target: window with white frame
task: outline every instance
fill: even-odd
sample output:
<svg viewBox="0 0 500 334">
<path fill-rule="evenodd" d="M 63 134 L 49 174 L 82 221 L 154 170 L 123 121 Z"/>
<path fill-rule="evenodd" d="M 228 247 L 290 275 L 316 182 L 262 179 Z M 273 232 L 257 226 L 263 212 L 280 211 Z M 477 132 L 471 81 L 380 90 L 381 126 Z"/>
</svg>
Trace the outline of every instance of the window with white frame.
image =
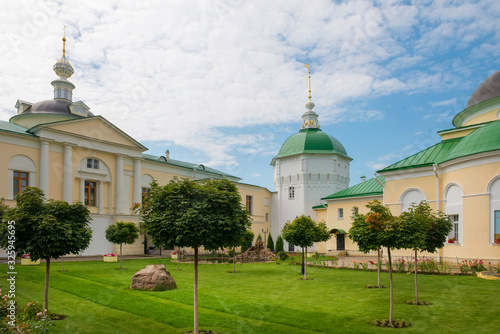
<svg viewBox="0 0 500 334">
<path fill-rule="evenodd" d="M 294 199 L 295 195 L 294 187 L 292 186 L 290 187 L 289 188 L 289 199 L 292 200 Z"/>
<path fill-rule="evenodd" d="M 269 222 L 269 213 L 266 213 L 265 216 L 265 221 L 268 222 Z"/>
<path fill-rule="evenodd" d="M 451 215 L 449 216 L 452 224 L 452 229 L 448 237 L 449 243 L 458 243 L 459 241 L 459 215 Z"/>
<path fill-rule="evenodd" d="M 343 208 L 339 208 L 338 211 L 338 219 L 343 219 L 344 215 Z"/>
<path fill-rule="evenodd" d="M 493 242 L 500 245 L 500 210 L 495 210 L 494 213 L 494 238 Z"/>
<path fill-rule="evenodd" d="M 354 215 L 358 215 L 359 211 L 358 207 L 356 206 L 355 205 L 352 209 L 353 216 Z"/>
</svg>

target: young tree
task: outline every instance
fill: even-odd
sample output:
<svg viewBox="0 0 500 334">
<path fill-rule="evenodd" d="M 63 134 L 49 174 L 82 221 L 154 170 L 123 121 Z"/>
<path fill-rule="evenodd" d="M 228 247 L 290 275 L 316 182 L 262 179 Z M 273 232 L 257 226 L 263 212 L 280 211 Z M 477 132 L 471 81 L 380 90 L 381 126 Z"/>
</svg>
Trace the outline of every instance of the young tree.
<svg viewBox="0 0 500 334">
<path fill-rule="evenodd" d="M 257 240 L 263 241 L 262 235 L 259 233 L 256 239 Z"/>
<path fill-rule="evenodd" d="M 140 229 L 133 223 L 129 222 L 116 222 L 115 224 L 108 226 L 105 232 L 105 236 L 107 240 L 114 244 L 120 244 L 120 269 L 122 269 L 122 244 L 132 244 L 136 241 L 139 236 Z"/>
<path fill-rule="evenodd" d="M 369 228 L 370 224 L 366 219 L 366 215 L 362 214 L 353 214 L 352 219 L 352 225 L 349 231 L 349 238 L 358 245 L 358 249 L 362 252 L 367 253 L 373 250 L 376 250 L 378 255 L 377 261 L 378 265 L 377 266 L 378 286 L 381 287 L 380 271 L 381 263 L 380 254 L 381 256 L 381 246 L 382 242 L 381 238 L 381 234 L 377 229 Z M 370 202 L 365 206 L 371 210 L 373 206 L 374 210 L 381 203 L 376 201 Z"/>
<path fill-rule="evenodd" d="M 372 229 L 374 233 L 378 234 L 377 239 L 380 243 L 380 247 L 387 247 L 388 251 L 388 260 L 390 283 L 390 308 L 389 323 L 393 324 L 393 273 L 392 264 L 391 249 L 399 249 L 404 248 L 404 239 L 407 238 L 405 230 L 401 228 L 400 220 L 393 216 L 387 206 L 383 206 L 379 201 L 376 200 L 369 203 L 370 212 L 366 215 L 365 220 L 368 224 L 368 229 Z"/>
<path fill-rule="evenodd" d="M 312 246 L 316 242 L 327 241 L 331 236 L 324 222 L 320 223 L 316 223 L 309 217 L 303 215 L 291 221 L 293 223 L 286 223 L 282 229 L 281 233 L 284 239 L 288 242 L 301 247 L 307 252 L 307 248 Z M 304 279 L 307 279 L 307 266 L 304 267 Z M 304 266 L 305 264 L 304 251 L 303 254 L 302 259 Z"/>
<path fill-rule="evenodd" d="M 269 232 L 267 243 L 267 247 L 269 250 L 274 252 L 275 248 L 274 250 L 274 242 L 271 234 Z"/>
<path fill-rule="evenodd" d="M 241 198 L 236 187 L 229 180 L 211 180 L 200 184 L 186 179 L 180 180 L 174 179 L 164 186 L 153 183 L 148 198 L 148 203 L 140 209 L 145 228 L 155 243 L 175 245 L 182 247 L 190 247 L 194 249 L 194 333 L 199 334 L 198 311 L 198 249 L 202 244 L 206 250 L 216 250 L 220 248 L 229 247 L 241 241 L 250 225 L 249 214 L 241 205 Z"/>
<path fill-rule="evenodd" d="M 4 248 L 8 229 L 8 221 L 15 221 L 15 229 L 16 251 L 17 255 L 29 254 L 33 260 L 44 259 L 46 264 L 44 295 L 44 306 L 48 311 L 48 296 L 51 258 L 56 259 L 64 255 L 79 253 L 87 248 L 91 239 L 92 233 L 89 223 L 91 219 L 88 209 L 81 203 L 69 204 L 63 201 L 50 200 L 46 203 L 42 192 L 39 188 L 27 187 L 16 199 L 16 207 L 8 209 L 0 226 L 0 246 Z"/>
<path fill-rule="evenodd" d="M 241 244 L 241 253 L 245 252 L 251 245 L 254 239 L 254 234 L 249 228 L 245 233 L 242 240 L 241 241 L 240 246 Z"/>
<path fill-rule="evenodd" d="M 414 250 L 415 255 L 414 259 L 415 277 L 415 286 L 416 300 L 417 306 L 420 302 L 418 292 L 418 272 L 417 259 L 418 251 L 427 251 L 431 253 L 435 252 L 437 248 L 443 247 L 447 236 L 452 229 L 452 225 L 449 217 L 441 213 L 437 215 L 433 214 L 432 210 L 427 202 L 422 201 L 418 205 L 412 204 L 409 209 L 401 214 L 399 218 L 401 226 L 407 232 L 404 234 L 406 238 L 402 240 L 404 244 L 404 248 L 410 248 Z"/>
<path fill-rule="evenodd" d="M 283 239 L 280 233 L 277 238 L 275 250 L 277 252 L 275 253 L 284 252 L 284 244 Z"/>
</svg>

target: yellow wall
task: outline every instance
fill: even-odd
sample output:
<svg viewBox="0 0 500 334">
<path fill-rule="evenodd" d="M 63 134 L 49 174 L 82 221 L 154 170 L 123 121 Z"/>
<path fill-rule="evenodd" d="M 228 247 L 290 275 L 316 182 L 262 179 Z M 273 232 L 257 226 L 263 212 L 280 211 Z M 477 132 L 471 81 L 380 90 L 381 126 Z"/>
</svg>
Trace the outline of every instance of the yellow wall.
<svg viewBox="0 0 500 334">
<path fill-rule="evenodd" d="M 241 197 L 243 207 L 246 207 L 246 196 L 252 196 L 252 211 L 251 218 L 252 222 L 251 229 L 255 236 L 255 240 L 260 233 L 265 245 L 267 242 L 267 237 L 271 231 L 271 195 L 270 191 L 262 187 L 244 184 L 235 183 L 236 187 L 237 187 Z M 261 230 L 268 231 L 265 236 Z M 266 223 L 266 212 L 268 215 L 268 220 Z M 268 205 L 266 207 L 266 197 Z"/>
<path fill-rule="evenodd" d="M 495 121 L 499 119 L 497 115 L 500 110 L 500 109 L 496 109 L 491 111 L 490 111 L 481 115 L 477 116 L 463 124 L 463 126 L 467 126 L 491 121 Z"/>
</svg>

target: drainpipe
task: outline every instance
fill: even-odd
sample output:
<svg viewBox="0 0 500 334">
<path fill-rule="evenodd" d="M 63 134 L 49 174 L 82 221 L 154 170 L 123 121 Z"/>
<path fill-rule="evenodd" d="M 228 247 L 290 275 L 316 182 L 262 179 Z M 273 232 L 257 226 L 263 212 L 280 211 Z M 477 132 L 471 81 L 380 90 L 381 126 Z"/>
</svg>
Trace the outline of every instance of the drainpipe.
<svg viewBox="0 0 500 334">
<path fill-rule="evenodd" d="M 433 164 L 433 167 L 434 173 L 436 177 L 436 187 L 437 205 L 437 210 L 439 213 L 440 209 L 440 205 L 439 190 L 439 176 L 437 170 L 437 164 Z M 440 263 L 440 250 L 438 247 L 437 252 L 437 262 Z"/>
<path fill-rule="evenodd" d="M 377 172 L 374 172 L 373 174 L 375 179 L 382 187 L 383 188 L 385 187 L 383 183 L 377 178 Z"/>
</svg>

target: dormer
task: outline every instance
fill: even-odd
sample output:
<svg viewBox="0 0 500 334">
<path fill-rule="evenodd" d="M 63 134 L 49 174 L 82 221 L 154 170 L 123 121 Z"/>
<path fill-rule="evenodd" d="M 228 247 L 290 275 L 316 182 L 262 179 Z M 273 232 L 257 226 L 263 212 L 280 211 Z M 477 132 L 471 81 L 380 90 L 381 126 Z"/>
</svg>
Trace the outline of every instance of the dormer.
<svg viewBox="0 0 500 334">
<path fill-rule="evenodd" d="M 19 114 L 23 113 L 27 109 L 33 105 L 33 103 L 28 102 L 21 100 L 17 100 L 15 107 L 17 111 L 17 114 Z"/>
<path fill-rule="evenodd" d="M 90 108 L 84 103 L 81 101 L 76 101 L 78 102 L 73 102 L 70 104 L 68 106 L 71 111 L 71 113 L 76 115 L 86 117 L 88 116 L 88 112 Z"/>
</svg>

